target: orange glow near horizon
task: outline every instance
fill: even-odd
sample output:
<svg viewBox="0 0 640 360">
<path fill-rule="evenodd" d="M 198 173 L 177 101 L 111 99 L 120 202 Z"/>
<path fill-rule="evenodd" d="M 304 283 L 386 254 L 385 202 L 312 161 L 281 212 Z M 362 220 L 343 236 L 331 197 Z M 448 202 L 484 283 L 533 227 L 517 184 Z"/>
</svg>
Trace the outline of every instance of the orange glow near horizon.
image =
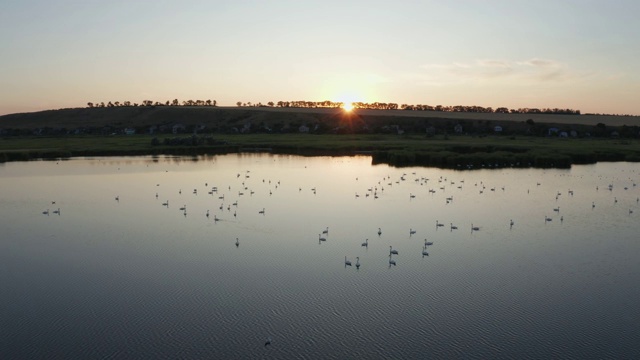
<svg viewBox="0 0 640 360">
<path fill-rule="evenodd" d="M 367 103 L 376 97 L 369 80 L 362 76 L 350 74 L 342 74 L 341 76 L 337 76 L 326 79 L 320 91 L 320 98 L 332 99 L 335 102 L 342 103 L 342 109 L 348 112 L 353 111 L 353 103 Z"/>
</svg>

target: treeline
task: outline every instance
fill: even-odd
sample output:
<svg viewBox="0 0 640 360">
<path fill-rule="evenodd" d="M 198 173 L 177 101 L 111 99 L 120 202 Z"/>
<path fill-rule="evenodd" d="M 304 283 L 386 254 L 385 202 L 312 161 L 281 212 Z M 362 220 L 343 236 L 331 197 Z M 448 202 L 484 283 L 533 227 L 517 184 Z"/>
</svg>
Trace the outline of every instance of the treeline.
<svg viewBox="0 0 640 360">
<path fill-rule="evenodd" d="M 356 109 L 379 110 L 398 110 L 423 111 L 457 112 L 480 113 L 494 113 L 517 114 L 551 114 L 574 115 L 580 115 L 580 110 L 555 108 L 525 108 L 511 109 L 504 107 L 493 108 L 491 107 L 455 105 L 457 106 L 430 105 L 418 104 L 418 105 L 377 102 L 370 103 L 360 102 L 354 102 L 350 104 Z M 261 103 L 239 102 L 235 104 L 240 107 L 270 107 L 293 108 L 343 108 L 345 103 L 326 100 L 321 102 L 307 101 L 279 101 L 275 103 L 271 101 L 265 105 Z"/>
<path fill-rule="evenodd" d="M 86 103 L 88 108 L 121 107 L 127 107 L 150 106 L 213 106 L 217 106 L 217 100 L 186 100 L 181 102 L 177 99 L 171 100 L 173 101 L 168 100 L 165 102 L 161 102 L 149 100 L 144 100 L 140 103 L 133 103 L 129 101 L 125 101 L 121 102 L 117 101 L 113 102 L 110 101 L 105 104 L 105 102 L 95 102 L 97 103 L 90 102 Z"/>
<path fill-rule="evenodd" d="M 416 104 L 418 105 L 377 102 L 370 103 L 362 102 L 354 102 L 350 104 L 356 109 L 381 110 L 435 111 L 444 112 L 487 113 L 522 114 L 546 114 L 579 115 L 581 114 L 580 110 L 556 108 L 526 108 L 510 109 L 506 107 L 500 107 L 496 108 L 477 106 L 468 106 L 458 105 L 452 106 Z M 101 102 L 88 102 L 86 107 L 93 108 L 116 107 L 159 106 L 217 106 L 217 100 L 189 100 L 181 101 L 176 99 L 163 102 L 148 100 L 144 100 L 140 103 L 133 103 L 129 101 Z M 239 107 L 267 107 L 290 108 L 344 108 L 344 102 L 336 102 L 327 100 L 323 101 L 309 101 L 300 100 L 296 101 L 270 101 L 265 104 L 261 103 L 243 102 L 239 101 L 235 104 Z"/>
</svg>

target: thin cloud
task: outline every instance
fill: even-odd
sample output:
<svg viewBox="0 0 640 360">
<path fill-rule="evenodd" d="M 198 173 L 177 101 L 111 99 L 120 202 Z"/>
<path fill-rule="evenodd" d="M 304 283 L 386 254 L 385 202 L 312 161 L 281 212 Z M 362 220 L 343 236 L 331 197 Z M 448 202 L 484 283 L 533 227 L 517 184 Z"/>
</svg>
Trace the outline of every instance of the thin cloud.
<svg viewBox="0 0 640 360">
<path fill-rule="evenodd" d="M 564 81 L 575 77 L 566 65 L 558 61 L 545 59 L 534 58 L 529 60 L 519 61 L 509 61 L 494 59 L 483 59 L 468 63 L 457 62 L 449 64 L 428 64 L 421 66 L 426 72 L 425 76 L 431 83 L 448 84 L 472 81 L 482 81 L 511 80 L 539 82 Z"/>
</svg>

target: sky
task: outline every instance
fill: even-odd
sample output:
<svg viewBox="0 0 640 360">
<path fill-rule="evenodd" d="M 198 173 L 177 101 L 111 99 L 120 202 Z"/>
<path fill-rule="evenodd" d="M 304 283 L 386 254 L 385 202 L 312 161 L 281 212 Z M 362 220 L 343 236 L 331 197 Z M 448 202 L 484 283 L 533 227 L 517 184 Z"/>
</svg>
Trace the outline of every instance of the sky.
<svg viewBox="0 0 640 360">
<path fill-rule="evenodd" d="M 89 102 L 192 100 L 216 100 L 219 105 L 234 106 L 237 101 L 259 103 L 296 100 L 385 102 L 434 105 L 475 105 L 487 107 L 580 109 L 582 113 L 640 114 L 640 1 L 634 0 L 422 0 L 418 1 L 212 0 L 151 1 L 129 0 L 3 0 L 0 4 L 0 114 L 85 106 Z"/>
</svg>

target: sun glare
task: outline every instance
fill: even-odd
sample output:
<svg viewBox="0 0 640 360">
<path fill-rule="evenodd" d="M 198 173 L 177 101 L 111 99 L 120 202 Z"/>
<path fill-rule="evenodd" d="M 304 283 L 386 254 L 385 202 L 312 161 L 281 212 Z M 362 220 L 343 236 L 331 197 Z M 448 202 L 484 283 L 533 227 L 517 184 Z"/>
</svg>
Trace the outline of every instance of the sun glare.
<svg viewBox="0 0 640 360">
<path fill-rule="evenodd" d="M 351 112 L 353 109 L 353 104 L 351 102 L 347 102 L 343 104 L 343 109 L 347 112 Z"/>
</svg>

